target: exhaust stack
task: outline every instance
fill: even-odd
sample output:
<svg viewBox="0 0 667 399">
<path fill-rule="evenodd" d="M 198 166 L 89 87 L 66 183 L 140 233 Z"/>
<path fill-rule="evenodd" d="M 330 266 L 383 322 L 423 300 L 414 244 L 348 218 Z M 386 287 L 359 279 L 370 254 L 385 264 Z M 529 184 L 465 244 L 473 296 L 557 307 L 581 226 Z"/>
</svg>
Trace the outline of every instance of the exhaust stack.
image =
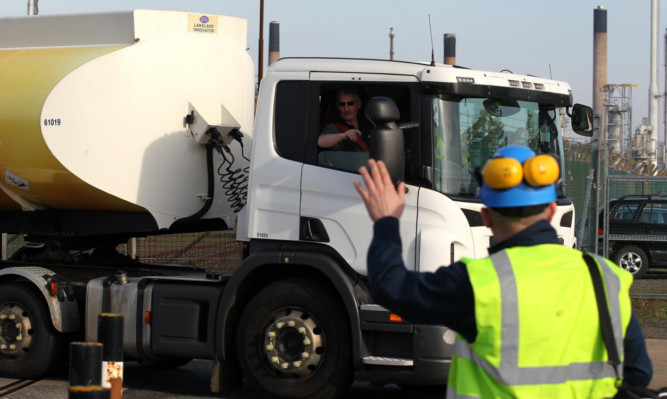
<svg viewBox="0 0 667 399">
<path fill-rule="evenodd" d="M 649 123 L 652 129 L 649 132 L 647 151 L 650 163 L 655 165 L 657 161 L 656 147 L 658 127 L 658 108 L 659 96 L 657 78 L 657 62 L 658 34 L 658 0 L 651 0 L 651 36 L 650 40 L 651 44 L 650 61 L 650 78 L 649 101 Z"/>
<path fill-rule="evenodd" d="M 606 120 L 605 115 L 604 102 L 606 95 L 604 88 L 607 82 L 607 11 L 603 6 L 599 6 L 594 11 L 594 36 L 593 81 L 593 110 L 594 114 L 600 115 L 600 129 L 592 136 L 592 141 L 602 140 L 604 143 L 604 133 L 606 129 Z"/>
<path fill-rule="evenodd" d="M 664 101 L 663 118 L 664 122 L 663 131 L 663 145 L 662 154 L 663 164 L 667 164 L 667 100 Z M 664 63 L 665 71 L 665 80 L 664 84 L 665 86 L 665 90 L 663 94 L 666 100 L 667 98 L 667 29 L 666 27 L 664 36 L 665 42 L 665 59 Z"/>
<path fill-rule="evenodd" d="M 280 58 L 279 41 L 280 43 L 279 30 L 279 23 L 276 21 L 271 21 L 269 28 L 269 66 Z"/>
<path fill-rule="evenodd" d="M 455 52 L 456 48 L 456 34 L 444 34 L 444 63 L 448 65 L 456 65 L 456 56 Z"/>
</svg>

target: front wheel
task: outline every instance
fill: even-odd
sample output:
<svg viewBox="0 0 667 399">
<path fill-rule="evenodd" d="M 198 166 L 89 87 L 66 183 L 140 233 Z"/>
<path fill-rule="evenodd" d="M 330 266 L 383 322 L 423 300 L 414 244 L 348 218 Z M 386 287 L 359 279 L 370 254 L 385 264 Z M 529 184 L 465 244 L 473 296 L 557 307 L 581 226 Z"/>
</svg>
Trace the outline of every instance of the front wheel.
<svg viewBox="0 0 667 399">
<path fill-rule="evenodd" d="M 648 258 L 645 252 L 640 247 L 629 245 L 621 248 L 616 254 L 614 260 L 619 266 L 633 274 L 635 278 L 639 278 L 645 275 L 649 267 L 648 262 Z"/>
<path fill-rule="evenodd" d="M 64 342 L 62 334 L 58 333 L 52 325 L 49 312 L 44 302 L 37 292 L 29 284 L 18 282 L 0 285 L 0 376 L 21 379 L 34 379 L 43 376 L 59 364 L 63 353 Z"/>
<path fill-rule="evenodd" d="M 257 387 L 266 397 L 295 398 L 332 398 L 339 395 L 348 388 L 352 380 L 350 353 L 351 349 L 349 330 L 343 311 L 331 292 L 306 279 L 291 279 L 270 284 L 254 296 L 244 310 L 238 327 L 237 340 L 237 350 L 241 367 L 246 378 L 251 385 Z"/>
</svg>

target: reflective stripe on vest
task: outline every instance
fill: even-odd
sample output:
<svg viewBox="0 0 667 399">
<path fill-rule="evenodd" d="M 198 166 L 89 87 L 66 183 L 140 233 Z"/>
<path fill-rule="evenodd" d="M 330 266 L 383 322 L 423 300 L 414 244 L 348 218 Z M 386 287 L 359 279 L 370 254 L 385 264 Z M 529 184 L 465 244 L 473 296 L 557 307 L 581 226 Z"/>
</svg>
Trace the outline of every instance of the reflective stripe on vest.
<svg viewBox="0 0 667 399">
<path fill-rule="evenodd" d="M 607 362 L 602 361 L 592 362 L 571 363 L 567 365 L 557 366 L 519 367 L 519 306 L 516 279 L 507 251 L 500 251 L 491 256 L 491 261 L 498 277 L 498 283 L 500 287 L 501 311 L 500 363 L 497 368 L 490 364 L 483 358 L 479 357 L 463 338 L 459 336 L 455 345 L 455 353 L 458 358 L 470 360 L 499 384 L 510 386 L 563 384 L 568 381 L 585 380 L 597 380 L 616 377 L 613 366 Z M 620 277 L 614 272 L 604 258 L 596 256 L 596 260 L 601 269 L 603 279 L 608 295 L 608 302 L 611 315 L 615 342 L 620 353 L 623 353 L 623 325 L 618 294 L 621 287 Z M 456 387 L 456 381 L 450 381 L 447 398 L 468 396 L 457 396 Z M 622 375 L 622 366 L 619 366 L 618 375 Z"/>
</svg>

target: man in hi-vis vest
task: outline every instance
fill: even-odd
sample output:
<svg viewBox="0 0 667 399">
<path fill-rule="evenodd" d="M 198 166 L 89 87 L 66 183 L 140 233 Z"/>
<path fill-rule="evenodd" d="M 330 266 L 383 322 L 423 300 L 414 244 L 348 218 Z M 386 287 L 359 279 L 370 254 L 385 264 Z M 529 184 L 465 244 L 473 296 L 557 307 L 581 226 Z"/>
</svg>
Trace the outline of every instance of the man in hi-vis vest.
<svg viewBox="0 0 667 399">
<path fill-rule="evenodd" d="M 357 180 L 355 184 L 374 223 L 374 237 L 368 252 L 368 271 L 372 295 L 376 301 L 411 322 L 445 325 L 458 333 L 448 381 L 447 397 L 601 398 L 615 396 L 617 382 L 613 367 L 609 362 L 601 335 L 596 299 L 590 273 L 580 251 L 560 245 L 556 232 L 550 222 L 557 208 L 555 183 L 559 176 L 558 162 L 548 154 L 537 155 L 528 147 L 512 146 L 499 149 L 479 174 L 479 196 L 483 205 L 482 218 L 494 235 L 495 243 L 489 249 L 490 256 L 482 259 L 463 258 L 447 267 L 441 267 L 431 274 L 405 270 L 398 227 L 404 204 L 405 186 L 401 182 L 396 189 L 383 162 L 369 161 L 370 174 L 364 166 L 360 170 L 366 188 Z M 629 296 L 632 275 L 602 257 L 596 258 L 606 290 L 614 331 L 623 361 L 623 377 L 626 384 L 647 387 L 653 373 L 640 326 L 632 311 Z"/>
</svg>

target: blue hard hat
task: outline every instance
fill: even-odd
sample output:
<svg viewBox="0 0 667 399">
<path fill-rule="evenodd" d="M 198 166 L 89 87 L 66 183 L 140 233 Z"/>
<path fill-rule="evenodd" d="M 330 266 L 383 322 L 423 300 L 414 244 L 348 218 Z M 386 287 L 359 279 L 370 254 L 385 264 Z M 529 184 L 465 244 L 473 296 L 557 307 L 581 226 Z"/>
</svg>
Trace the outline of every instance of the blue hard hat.
<svg viewBox="0 0 667 399">
<path fill-rule="evenodd" d="M 541 157 L 552 157 L 548 155 L 536 155 L 530 148 L 523 146 L 508 146 L 499 149 L 487 163 L 484 170 L 479 191 L 479 197 L 484 205 L 491 208 L 517 207 L 547 204 L 557 200 L 555 182 L 559 174 L 558 162 L 551 158 L 545 167 L 540 165 L 542 170 L 547 169 L 546 173 L 550 174 L 549 183 L 543 185 L 529 184 L 523 174 L 529 172 L 523 170 L 526 165 L 532 163 L 533 159 Z M 498 162 L 494 161 L 501 158 L 511 158 L 517 161 L 507 160 L 517 166 L 509 174 L 519 174 L 518 179 L 505 185 L 506 188 L 492 188 L 486 180 L 489 175 L 497 181 L 506 178 L 507 174 L 505 170 L 500 171 L 488 170 L 486 168 L 493 169 Z M 503 181 L 499 184 L 490 183 L 495 186 L 502 186 Z"/>
</svg>

